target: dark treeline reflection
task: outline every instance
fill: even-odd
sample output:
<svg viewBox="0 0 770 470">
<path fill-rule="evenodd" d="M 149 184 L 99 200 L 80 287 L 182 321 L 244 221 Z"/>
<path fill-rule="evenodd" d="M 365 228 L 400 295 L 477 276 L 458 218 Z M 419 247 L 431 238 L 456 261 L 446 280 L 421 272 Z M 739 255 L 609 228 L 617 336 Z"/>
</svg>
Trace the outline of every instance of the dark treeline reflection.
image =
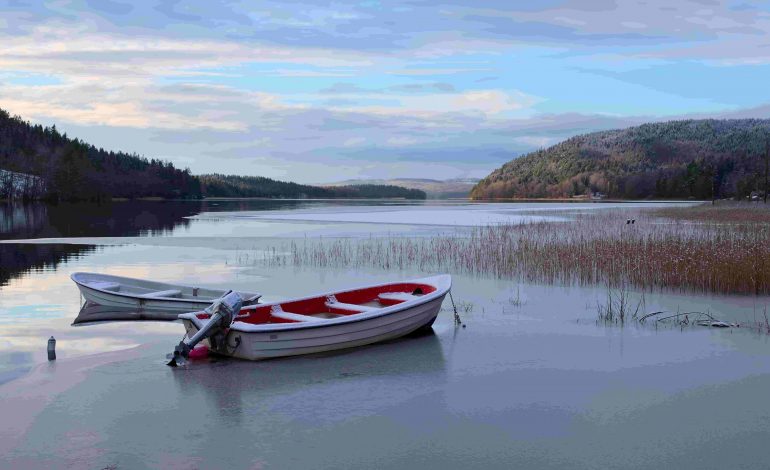
<svg viewBox="0 0 770 470">
<path fill-rule="evenodd" d="M 0 287 L 5 286 L 9 280 L 19 277 L 33 270 L 55 269 L 61 263 L 75 257 L 81 256 L 86 253 L 94 251 L 96 247 L 89 245 L 43 244 L 0 244 Z"/>
<path fill-rule="evenodd" d="M 98 204 L 84 203 L 71 203 L 49 204 L 38 203 L 26 204 L 0 204 L 0 239 L 53 238 L 74 237 L 136 236 L 158 234 L 169 231 L 180 225 L 186 225 L 190 222 L 185 217 L 199 213 L 199 203 L 141 201 Z"/>
<path fill-rule="evenodd" d="M 329 206 L 354 206 L 371 205 L 373 201 L 357 200 L 281 200 L 259 199 L 237 199 L 232 200 L 174 201 L 136 201 L 105 203 L 63 203 L 55 204 L 33 203 L 0 203 L 0 240 L 39 238 L 147 236 L 164 234 L 178 227 L 187 227 L 190 223 L 189 217 L 203 212 L 248 211 L 264 211 L 318 208 Z M 377 204 L 402 205 L 415 205 L 412 201 L 394 201 Z"/>
<path fill-rule="evenodd" d="M 261 211 L 319 208 L 342 205 L 349 206 L 372 205 L 371 201 L 238 199 L 233 200 L 173 201 L 137 201 L 102 203 L 61 203 L 57 204 L 0 202 L 0 240 L 15 240 L 48 238 L 148 236 L 166 234 L 179 227 L 186 227 L 193 222 L 187 217 L 204 212 L 228 212 Z M 54 268 L 64 261 L 94 251 L 94 246 L 89 245 L 0 243 L 0 286 L 5 285 L 9 280 L 33 270 Z M 405 201 L 393 201 L 385 204 L 400 205 L 416 204 Z"/>
<path fill-rule="evenodd" d="M 191 222 L 184 217 L 200 212 L 200 203 L 140 201 L 134 202 L 97 204 L 87 203 L 66 203 L 54 204 L 32 203 L 0 203 L 0 240 L 44 238 L 131 236 L 151 235 L 170 231 L 180 225 L 185 226 Z M 55 269 L 60 263 L 93 251 L 95 247 L 90 245 L 46 244 L 25 244 L 9 243 L 0 245 L 0 286 L 6 285 L 9 281 L 33 270 L 44 269 Z"/>
</svg>

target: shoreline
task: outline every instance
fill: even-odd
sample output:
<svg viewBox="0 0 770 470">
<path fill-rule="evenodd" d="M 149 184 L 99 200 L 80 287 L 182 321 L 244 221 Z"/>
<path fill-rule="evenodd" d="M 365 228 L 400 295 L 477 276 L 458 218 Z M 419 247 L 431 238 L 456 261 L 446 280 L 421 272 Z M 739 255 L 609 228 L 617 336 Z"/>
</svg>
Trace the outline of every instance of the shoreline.
<svg viewBox="0 0 770 470">
<path fill-rule="evenodd" d="M 7 199 L 0 199 L 0 203 L 15 204 L 29 204 L 36 203 L 49 205 L 68 204 L 100 204 L 142 202 L 204 202 L 243 201 L 367 201 L 376 202 L 380 201 L 407 202 L 456 202 L 479 203 L 506 203 L 527 202 L 550 203 L 646 203 L 707 203 L 712 201 L 708 199 L 609 199 L 542 198 L 473 198 L 469 197 L 412 199 L 404 198 L 282 198 L 260 197 L 209 197 L 205 198 L 186 198 L 182 199 L 164 198 L 137 198 L 133 199 L 119 198 L 97 201 L 84 200 L 70 201 L 63 201 L 29 200 L 23 201 Z M 744 202 L 761 204 L 761 201 L 730 200 L 716 200 L 717 203 L 728 201 L 738 203 Z"/>
<path fill-rule="evenodd" d="M 52 205 L 63 204 L 78 204 L 82 203 L 95 204 L 123 203 L 128 202 L 195 202 L 218 201 L 258 200 L 263 201 L 415 201 L 438 200 L 468 200 L 463 198 L 445 199 L 434 199 L 428 198 L 424 199 L 392 198 L 383 197 L 373 198 L 285 198 L 259 197 L 218 197 L 196 198 L 172 198 L 149 197 L 145 198 L 113 198 L 101 200 L 84 200 L 62 201 L 36 200 L 26 200 L 0 199 L 0 203 L 19 203 L 23 204 L 34 203 L 39 203 Z"/>
<path fill-rule="evenodd" d="M 694 203 L 692 204 L 709 202 L 712 200 L 682 199 L 591 199 L 559 198 L 470 198 L 469 196 L 468 201 L 476 203 L 512 202 L 522 202 L 563 203 L 595 203 L 599 204 L 608 203 L 617 203 L 619 204 L 628 203 Z"/>
</svg>

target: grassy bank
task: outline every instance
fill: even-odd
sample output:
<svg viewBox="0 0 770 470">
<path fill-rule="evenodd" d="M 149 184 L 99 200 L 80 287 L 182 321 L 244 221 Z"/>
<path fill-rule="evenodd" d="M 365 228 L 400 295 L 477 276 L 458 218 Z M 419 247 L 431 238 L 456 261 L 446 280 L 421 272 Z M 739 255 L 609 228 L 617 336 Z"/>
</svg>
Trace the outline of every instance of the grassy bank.
<svg viewBox="0 0 770 470">
<path fill-rule="evenodd" d="M 487 226 L 429 238 L 403 238 L 397 237 L 331 240 L 309 239 L 276 247 L 276 253 L 289 252 L 289 256 L 277 255 L 264 260 L 269 263 L 325 267 L 375 267 L 385 269 L 418 268 L 426 272 L 454 272 L 549 283 L 627 285 L 643 288 L 738 294 L 770 294 L 770 227 L 764 222 L 770 219 L 770 209 L 755 207 L 697 207 L 658 210 L 601 210 L 578 215 L 571 221 Z M 748 211 L 744 217 L 738 217 L 742 210 Z M 636 223 L 627 223 L 632 217 Z"/>
</svg>

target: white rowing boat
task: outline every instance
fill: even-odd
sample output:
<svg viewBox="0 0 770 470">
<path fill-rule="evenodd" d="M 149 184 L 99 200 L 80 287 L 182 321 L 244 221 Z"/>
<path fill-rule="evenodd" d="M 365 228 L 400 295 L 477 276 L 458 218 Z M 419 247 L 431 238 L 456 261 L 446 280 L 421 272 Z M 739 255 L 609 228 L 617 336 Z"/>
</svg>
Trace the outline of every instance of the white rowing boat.
<svg viewBox="0 0 770 470">
<path fill-rule="evenodd" d="M 444 299 L 451 287 L 451 277 L 446 274 L 427 278 L 368 286 L 279 302 L 240 307 L 232 298 L 222 299 L 228 306 L 219 312 L 220 304 L 206 312 L 193 312 L 179 315 L 187 331 L 187 339 L 178 346 L 174 357 L 186 356 L 198 341 L 204 341 L 211 351 L 228 356 L 252 360 L 322 352 L 365 345 L 400 337 L 418 330 L 429 328 L 435 320 Z M 173 359 L 170 365 L 177 365 Z"/>
<path fill-rule="evenodd" d="M 123 307 L 144 310 L 155 310 L 183 312 L 195 311 L 203 309 L 228 292 L 227 290 L 171 284 L 154 281 L 95 273 L 75 272 L 70 277 L 77 285 L 84 298 L 89 301 L 103 306 L 114 307 Z M 245 304 L 256 303 L 261 295 L 256 293 L 238 292 Z"/>
</svg>

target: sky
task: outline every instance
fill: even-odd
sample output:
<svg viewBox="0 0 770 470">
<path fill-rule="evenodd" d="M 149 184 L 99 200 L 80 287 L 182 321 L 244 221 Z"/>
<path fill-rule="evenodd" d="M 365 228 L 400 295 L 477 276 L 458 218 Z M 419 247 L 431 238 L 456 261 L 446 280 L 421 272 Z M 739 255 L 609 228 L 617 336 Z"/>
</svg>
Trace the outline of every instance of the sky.
<svg viewBox="0 0 770 470">
<path fill-rule="evenodd" d="M 712 117 L 770 117 L 770 2 L 701 0 L 592 0 L 298 1 L 134 1 L 110 0 L 42 1 L 0 0 L 0 107 L 35 123 L 46 124 L 100 147 L 165 159 L 196 174 L 213 172 L 263 176 L 306 183 L 324 183 L 356 178 L 479 178 L 518 155 L 556 143 L 572 135 L 660 120 Z"/>
</svg>

